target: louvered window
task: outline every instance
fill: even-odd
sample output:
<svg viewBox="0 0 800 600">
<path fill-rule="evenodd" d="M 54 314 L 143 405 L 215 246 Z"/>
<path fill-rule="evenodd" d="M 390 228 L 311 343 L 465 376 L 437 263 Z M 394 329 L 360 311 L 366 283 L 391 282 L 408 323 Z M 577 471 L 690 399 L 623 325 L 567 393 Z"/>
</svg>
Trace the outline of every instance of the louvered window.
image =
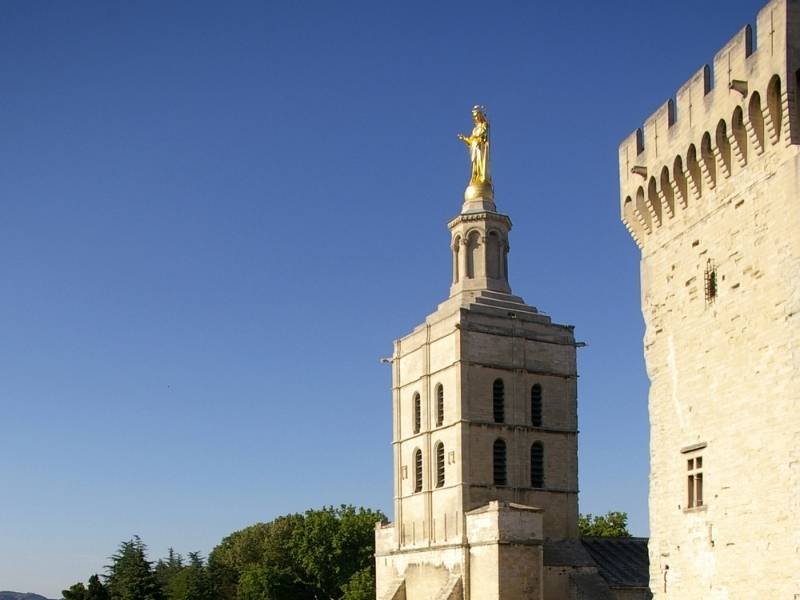
<svg viewBox="0 0 800 600">
<path fill-rule="evenodd" d="M 493 415 L 495 423 L 503 423 L 505 419 L 504 402 L 504 383 L 502 379 L 496 379 L 493 384 Z"/>
<path fill-rule="evenodd" d="M 437 408 L 436 415 L 436 426 L 438 427 L 442 426 L 444 419 L 444 394 L 443 387 L 440 383 L 436 389 Z"/>
<path fill-rule="evenodd" d="M 536 488 L 544 488 L 544 456 L 543 443 L 536 441 L 531 448 L 530 464 L 531 472 L 531 487 Z"/>
<path fill-rule="evenodd" d="M 413 410 L 414 426 L 413 430 L 415 434 L 420 432 L 421 428 L 421 399 L 418 393 L 414 395 L 413 402 Z"/>
<path fill-rule="evenodd" d="M 439 488 L 445 486 L 445 454 L 444 445 L 440 442 L 435 446 L 436 464 L 436 487 Z"/>
<path fill-rule="evenodd" d="M 507 486 L 506 454 L 506 443 L 501 439 L 499 439 L 494 442 L 493 449 L 493 481 L 495 486 Z"/>
<path fill-rule="evenodd" d="M 541 385 L 537 383 L 532 386 L 531 391 L 531 415 L 532 425 L 536 427 L 542 427 L 542 389 Z"/>
<path fill-rule="evenodd" d="M 414 492 L 417 493 L 422 491 L 423 481 L 423 468 L 422 453 L 420 449 L 416 449 L 414 453 Z"/>
</svg>

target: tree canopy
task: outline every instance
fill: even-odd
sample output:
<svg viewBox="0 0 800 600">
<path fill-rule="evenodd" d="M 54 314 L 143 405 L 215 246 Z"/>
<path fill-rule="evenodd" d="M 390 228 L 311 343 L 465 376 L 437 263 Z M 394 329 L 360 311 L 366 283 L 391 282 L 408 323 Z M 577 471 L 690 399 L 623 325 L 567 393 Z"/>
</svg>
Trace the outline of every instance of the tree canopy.
<svg viewBox="0 0 800 600">
<path fill-rule="evenodd" d="M 580 515 L 578 524 L 581 537 L 632 537 L 627 528 L 628 516 L 626 512 L 619 512 L 611 511 L 603 515 L 594 515 L 590 513 Z"/>
<path fill-rule="evenodd" d="M 387 520 L 379 511 L 342 505 L 278 517 L 267 523 L 259 523 L 227 535 L 212 551 L 207 562 L 196 552 L 189 553 L 186 558 L 172 549 L 154 564 L 147 559 L 147 547 L 138 536 L 120 544 L 118 551 L 112 556 L 102 582 L 97 575 L 92 576 L 87 585 L 78 582 L 62 593 L 65 600 L 374 600 L 375 588 L 374 559 L 374 523 Z"/>
</svg>

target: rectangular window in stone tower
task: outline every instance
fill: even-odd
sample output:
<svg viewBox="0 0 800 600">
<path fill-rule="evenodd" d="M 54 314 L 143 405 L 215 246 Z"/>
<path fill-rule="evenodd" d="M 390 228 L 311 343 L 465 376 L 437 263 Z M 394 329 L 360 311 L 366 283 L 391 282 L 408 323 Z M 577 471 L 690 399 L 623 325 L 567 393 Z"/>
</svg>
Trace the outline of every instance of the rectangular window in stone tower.
<svg viewBox="0 0 800 600">
<path fill-rule="evenodd" d="M 695 508 L 703 506 L 703 456 L 696 456 L 687 460 L 687 508 Z"/>
</svg>

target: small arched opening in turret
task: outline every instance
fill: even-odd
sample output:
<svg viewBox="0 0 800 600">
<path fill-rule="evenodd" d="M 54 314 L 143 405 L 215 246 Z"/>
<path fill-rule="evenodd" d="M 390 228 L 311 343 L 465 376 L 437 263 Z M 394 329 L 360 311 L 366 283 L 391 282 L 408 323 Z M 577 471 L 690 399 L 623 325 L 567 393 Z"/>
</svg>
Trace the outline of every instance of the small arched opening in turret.
<svg viewBox="0 0 800 600">
<path fill-rule="evenodd" d="M 748 108 L 748 116 L 755 138 L 758 151 L 763 150 L 764 146 L 764 119 L 761 104 L 760 96 L 758 92 L 754 92 L 751 97 Z"/>
<path fill-rule="evenodd" d="M 478 231 L 472 231 L 467 238 L 467 245 L 466 249 L 467 255 L 466 276 L 469 280 L 475 277 L 476 270 L 476 266 L 478 263 L 478 253 L 480 242 L 479 244 L 480 235 Z"/>
<path fill-rule="evenodd" d="M 686 207 L 688 203 L 688 187 L 686 177 L 684 171 L 682 158 L 679 154 L 674 160 L 672 172 L 679 194 L 681 195 L 680 202 L 682 202 L 684 207 Z"/>
<path fill-rule="evenodd" d="M 697 156 L 696 147 L 691 143 L 687 152 L 687 169 L 695 196 L 699 198 L 702 196 L 702 182 L 701 171 Z"/>
<path fill-rule="evenodd" d="M 743 111 L 741 107 L 737 106 L 734 110 L 731 124 L 732 134 L 735 141 L 740 159 L 743 165 L 747 163 L 748 148 L 746 128 L 744 124 Z"/>
<path fill-rule="evenodd" d="M 461 241 L 462 241 L 460 236 L 456 236 L 453 242 L 452 250 L 453 256 L 453 284 L 458 283 L 460 278 L 460 261 Z"/>
<path fill-rule="evenodd" d="M 731 147 L 727 132 L 727 127 L 724 119 L 721 119 L 718 124 L 715 135 L 715 140 L 725 171 L 725 175 L 729 177 L 731 170 Z"/>
<path fill-rule="evenodd" d="M 670 179 L 669 170 L 665 165 L 662 169 L 660 177 L 660 188 L 667 205 L 668 212 L 670 217 L 674 215 L 675 211 L 674 193 Z"/>
<path fill-rule="evenodd" d="M 413 454 L 414 460 L 414 493 L 418 493 L 422 491 L 423 485 L 423 465 L 422 452 L 419 448 L 415 449 Z"/>
<path fill-rule="evenodd" d="M 716 163 L 716 159 L 713 152 L 710 133 L 705 131 L 701 141 L 701 155 L 711 187 L 715 186 L 717 177 Z"/>
<path fill-rule="evenodd" d="M 772 124 L 772 128 L 773 134 L 771 138 L 774 144 L 780 139 L 782 120 L 782 94 L 781 81 L 779 75 L 774 75 L 769 82 L 767 90 L 767 106 Z"/>
<path fill-rule="evenodd" d="M 489 231 L 487 238 L 487 277 L 497 279 L 501 278 L 502 268 L 502 259 L 501 238 L 497 231 Z"/>
<path fill-rule="evenodd" d="M 658 194 L 656 181 L 655 177 L 651 177 L 648 184 L 648 190 L 647 197 L 650 208 L 655 218 L 656 226 L 661 225 L 663 212 L 660 198 Z"/>
</svg>

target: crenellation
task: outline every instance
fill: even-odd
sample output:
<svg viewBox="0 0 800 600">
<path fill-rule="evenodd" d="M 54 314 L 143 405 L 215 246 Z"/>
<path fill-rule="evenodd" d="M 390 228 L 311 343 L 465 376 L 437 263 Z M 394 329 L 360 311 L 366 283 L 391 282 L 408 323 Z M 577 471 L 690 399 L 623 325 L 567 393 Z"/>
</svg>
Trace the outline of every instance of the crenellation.
<svg viewBox="0 0 800 600">
<path fill-rule="evenodd" d="M 681 227 L 682 215 L 687 212 L 697 217 L 713 206 L 721 184 L 767 154 L 800 142 L 800 112 L 796 105 L 800 59 L 786 53 L 800 45 L 790 33 L 800 32 L 800 7 L 797 0 L 773 0 L 757 15 L 756 44 L 754 48 L 751 26 L 744 27 L 715 54 L 712 68 L 707 64 L 697 71 L 678 89 L 674 101 L 669 99 L 620 144 L 620 208 L 623 222 L 641 249 L 652 237 L 671 236 L 672 226 Z"/>
</svg>

